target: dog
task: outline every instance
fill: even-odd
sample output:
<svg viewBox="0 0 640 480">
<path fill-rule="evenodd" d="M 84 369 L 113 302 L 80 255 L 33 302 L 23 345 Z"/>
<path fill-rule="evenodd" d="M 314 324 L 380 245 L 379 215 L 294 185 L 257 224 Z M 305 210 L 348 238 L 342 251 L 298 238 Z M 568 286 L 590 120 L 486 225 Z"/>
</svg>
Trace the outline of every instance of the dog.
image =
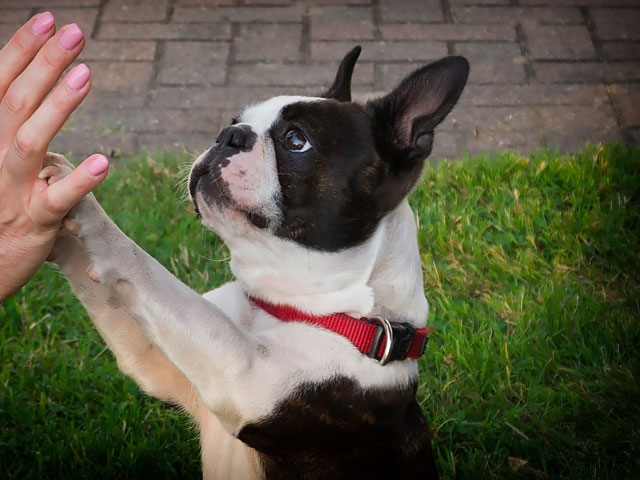
<svg viewBox="0 0 640 480">
<path fill-rule="evenodd" d="M 428 425 L 415 398 L 418 380 L 417 358 L 425 351 L 428 307 L 424 292 L 415 221 L 406 198 L 418 180 L 426 157 L 431 153 L 435 128 L 455 105 L 466 83 L 470 66 L 463 57 L 448 57 L 412 72 L 389 94 L 362 104 L 351 102 L 351 76 L 361 49 L 357 46 L 343 58 L 332 86 L 319 97 L 279 96 L 249 107 L 220 132 L 215 144 L 195 160 L 189 176 L 189 194 L 204 225 L 218 233 L 228 246 L 235 280 L 201 296 L 191 290 L 127 237 L 109 218 L 90 193 L 69 213 L 51 254 L 117 359 L 118 367 L 149 394 L 183 409 L 196 420 L 200 434 L 204 478 L 333 479 L 416 479 L 437 478 Z M 65 158 L 49 153 L 42 174 L 52 184 L 72 170 Z M 359 337 L 350 330 L 367 331 Z"/>
</svg>

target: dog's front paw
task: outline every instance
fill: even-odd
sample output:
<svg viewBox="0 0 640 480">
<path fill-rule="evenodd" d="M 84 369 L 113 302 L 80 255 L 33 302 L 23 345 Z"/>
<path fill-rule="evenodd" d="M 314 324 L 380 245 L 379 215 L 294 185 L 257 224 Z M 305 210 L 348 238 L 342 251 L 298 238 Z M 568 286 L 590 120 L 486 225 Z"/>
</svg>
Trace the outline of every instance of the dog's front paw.
<svg viewBox="0 0 640 480">
<path fill-rule="evenodd" d="M 81 252 L 91 265 L 87 272 L 90 278 L 95 281 L 100 281 L 98 271 L 102 270 L 101 265 L 113 255 L 114 248 L 110 240 L 114 235 L 111 221 L 102 209 L 92 193 L 88 193 L 74 206 L 63 220 L 64 229 L 68 231 L 67 234 L 61 234 L 56 242 L 49 259 L 59 264 L 66 262 L 68 258 L 73 258 Z M 39 174 L 40 178 L 46 179 L 49 184 L 53 184 L 68 175 L 74 170 L 74 166 L 62 155 L 47 152 L 42 170 Z"/>
<path fill-rule="evenodd" d="M 90 236 L 99 236 L 106 225 L 103 220 L 104 214 L 93 194 L 89 193 L 78 202 L 69 212 L 63 221 L 63 226 L 74 235 L 83 238 Z M 48 152 L 45 157 L 42 170 L 39 175 L 39 177 L 47 180 L 48 184 L 53 184 L 73 172 L 74 166 L 63 155 Z"/>
</svg>

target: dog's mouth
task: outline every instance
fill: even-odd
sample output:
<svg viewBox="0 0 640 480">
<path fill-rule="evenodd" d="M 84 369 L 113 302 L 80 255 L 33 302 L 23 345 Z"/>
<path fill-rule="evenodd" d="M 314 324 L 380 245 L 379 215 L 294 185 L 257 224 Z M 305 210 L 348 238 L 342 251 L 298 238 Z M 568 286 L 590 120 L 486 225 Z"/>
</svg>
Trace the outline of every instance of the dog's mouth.
<svg viewBox="0 0 640 480">
<path fill-rule="evenodd" d="M 202 218 L 202 212 L 198 204 L 198 199 L 204 202 L 210 207 L 214 207 L 219 210 L 230 209 L 240 213 L 245 216 L 250 223 L 256 227 L 262 229 L 266 229 L 269 223 L 267 217 L 255 209 L 248 208 L 237 203 L 229 190 L 228 183 L 220 176 L 220 170 L 229 163 L 228 159 L 224 159 L 213 166 L 198 164 L 193 171 L 189 183 L 189 191 L 198 216 Z"/>
</svg>

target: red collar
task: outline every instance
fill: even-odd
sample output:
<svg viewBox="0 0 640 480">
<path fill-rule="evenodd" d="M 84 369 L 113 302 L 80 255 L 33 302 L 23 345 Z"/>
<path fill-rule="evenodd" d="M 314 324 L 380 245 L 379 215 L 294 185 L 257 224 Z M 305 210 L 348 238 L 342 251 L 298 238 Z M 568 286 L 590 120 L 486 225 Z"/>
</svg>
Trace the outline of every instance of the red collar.
<svg viewBox="0 0 640 480">
<path fill-rule="evenodd" d="M 429 328 L 417 329 L 409 323 L 391 322 L 379 316 L 355 318 L 343 313 L 338 313 L 322 316 L 313 316 L 286 305 L 274 305 L 254 297 L 248 296 L 251 301 L 266 312 L 282 321 L 289 322 L 301 322 L 326 328 L 347 338 L 364 354 L 379 361 L 383 365 L 390 361 L 420 358 L 425 352 L 429 336 Z M 391 339 L 389 348 L 387 344 L 387 338 Z"/>
</svg>

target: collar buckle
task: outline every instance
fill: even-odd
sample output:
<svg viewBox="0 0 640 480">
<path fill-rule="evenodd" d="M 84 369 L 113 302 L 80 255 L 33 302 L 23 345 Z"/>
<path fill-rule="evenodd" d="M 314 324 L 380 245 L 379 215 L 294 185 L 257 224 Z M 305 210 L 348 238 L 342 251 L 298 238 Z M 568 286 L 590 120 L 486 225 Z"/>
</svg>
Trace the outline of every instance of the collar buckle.
<svg viewBox="0 0 640 480">
<path fill-rule="evenodd" d="M 371 358 L 377 359 L 382 367 L 391 361 L 400 360 L 405 360 L 408 355 L 416 330 L 414 326 L 406 322 L 402 323 L 391 322 L 382 316 L 372 316 L 367 320 L 371 323 L 377 326 L 369 351 L 367 355 Z M 385 337 L 386 337 L 385 347 L 381 356 L 378 353 Z M 426 341 L 422 347 L 426 349 Z"/>
</svg>

